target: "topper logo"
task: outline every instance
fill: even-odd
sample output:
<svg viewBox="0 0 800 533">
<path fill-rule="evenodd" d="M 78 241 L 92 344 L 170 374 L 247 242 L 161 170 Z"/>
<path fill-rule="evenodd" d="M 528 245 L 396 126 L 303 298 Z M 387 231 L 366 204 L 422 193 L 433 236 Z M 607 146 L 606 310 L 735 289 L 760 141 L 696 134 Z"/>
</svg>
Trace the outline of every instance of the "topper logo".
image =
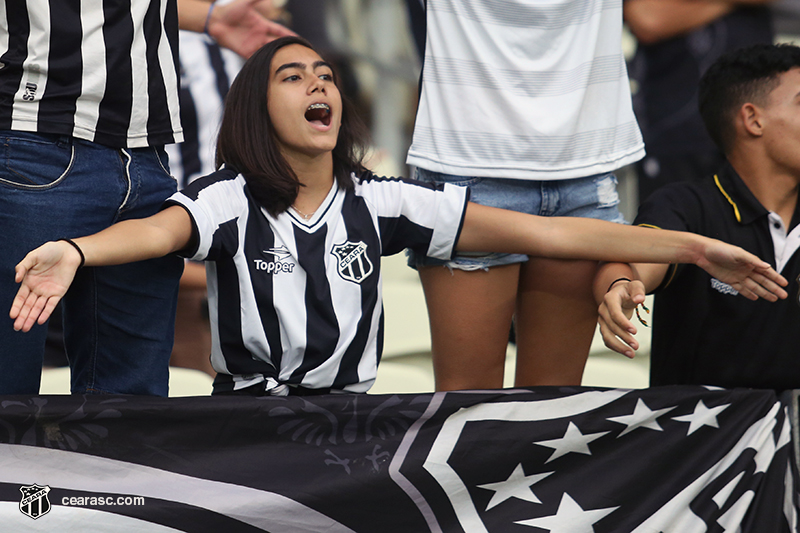
<svg viewBox="0 0 800 533">
<path fill-rule="evenodd" d="M 259 271 L 264 271 L 270 274 L 276 274 L 284 272 L 291 273 L 296 263 L 285 261 L 267 261 L 259 259 L 255 259 L 254 262 L 255 269 Z"/>
<path fill-rule="evenodd" d="M 272 260 L 254 259 L 254 266 L 257 271 L 263 271 L 269 274 L 287 273 L 291 273 L 296 265 L 292 259 L 291 254 L 286 245 L 261 251 L 265 254 L 273 255 Z"/>
</svg>

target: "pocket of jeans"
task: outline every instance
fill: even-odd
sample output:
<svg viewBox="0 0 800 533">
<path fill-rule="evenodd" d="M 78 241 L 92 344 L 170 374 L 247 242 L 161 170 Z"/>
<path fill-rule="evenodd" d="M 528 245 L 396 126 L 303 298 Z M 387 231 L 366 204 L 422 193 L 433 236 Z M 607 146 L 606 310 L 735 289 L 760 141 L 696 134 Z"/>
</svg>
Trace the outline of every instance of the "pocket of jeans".
<svg viewBox="0 0 800 533">
<path fill-rule="evenodd" d="M 155 155 L 158 162 L 165 175 L 170 177 L 173 181 L 177 179 L 172 174 L 170 170 L 169 163 L 169 157 L 166 151 L 163 147 L 154 148 Z"/>
<path fill-rule="evenodd" d="M 55 138 L 22 132 L 2 132 L 0 138 L 2 145 L 2 160 L 0 164 L 0 184 L 16 189 L 27 190 L 45 190 L 56 186 L 64 180 L 73 166 L 75 156 L 73 143 L 62 142 Z"/>
</svg>

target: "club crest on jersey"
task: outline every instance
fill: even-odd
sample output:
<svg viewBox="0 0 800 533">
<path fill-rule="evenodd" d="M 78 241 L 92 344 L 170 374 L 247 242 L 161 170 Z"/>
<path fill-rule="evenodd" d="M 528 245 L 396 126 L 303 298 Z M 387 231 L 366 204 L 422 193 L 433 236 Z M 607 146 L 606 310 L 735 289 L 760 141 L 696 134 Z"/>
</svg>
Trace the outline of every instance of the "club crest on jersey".
<svg viewBox="0 0 800 533">
<path fill-rule="evenodd" d="M 49 491 L 51 490 L 49 486 L 40 486 L 36 484 L 29 486 L 23 486 L 19 488 L 22 496 L 19 506 L 20 511 L 31 518 L 36 519 L 48 513 L 51 509 L 51 505 L 48 496 Z"/>
<path fill-rule="evenodd" d="M 356 243 L 348 241 L 342 244 L 334 245 L 331 253 L 337 258 L 337 266 L 338 272 L 343 279 L 359 284 L 373 272 L 373 265 L 366 253 L 367 249 L 367 245 L 361 241 Z"/>
</svg>

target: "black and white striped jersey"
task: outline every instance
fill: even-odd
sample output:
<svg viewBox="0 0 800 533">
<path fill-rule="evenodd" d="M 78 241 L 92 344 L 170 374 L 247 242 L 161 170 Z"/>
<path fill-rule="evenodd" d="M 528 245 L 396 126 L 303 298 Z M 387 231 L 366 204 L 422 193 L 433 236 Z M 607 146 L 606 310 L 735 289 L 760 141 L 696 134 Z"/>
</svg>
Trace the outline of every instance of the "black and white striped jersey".
<svg viewBox="0 0 800 533">
<path fill-rule="evenodd" d="M 212 365 L 221 374 L 215 383 L 219 390 L 239 389 L 261 382 L 366 393 L 374 381 L 383 344 L 383 321 L 380 258 L 410 248 L 433 257 L 450 259 L 460 233 L 468 197 L 468 189 L 448 185 L 443 188 L 397 179 L 376 178 L 369 171 L 354 179 L 355 189 L 345 191 L 335 186 L 308 222 L 290 209 L 274 218 L 256 204 L 245 186 L 244 178 L 229 169 L 198 179 L 168 201 L 182 206 L 192 215 L 198 237 L 186 256 L 206 262 L 212 335 Z"/>
<path fill-rule="evenodd" d="M 180 114 L 184 140 L 181 144 L 167 145 L 171 172 L 182 188 L 197 178 L 212 173 L 215 169 L 215 146 L 223 109 L 224 100 L 231 83 L 243 65 L 243 59 L 233 51 L 223 48 L 205 34 L 182 30 L 179 34 L 180 46 Z"/>
<path fill-rule="evenodd" d="M 161 145 L 182 140 L 178 98 L 178 28 L 176 0 L 4 0 L 0 6 L 0 129 L 68 135 L 114 147 L 139 147 Z"/>
</svg>

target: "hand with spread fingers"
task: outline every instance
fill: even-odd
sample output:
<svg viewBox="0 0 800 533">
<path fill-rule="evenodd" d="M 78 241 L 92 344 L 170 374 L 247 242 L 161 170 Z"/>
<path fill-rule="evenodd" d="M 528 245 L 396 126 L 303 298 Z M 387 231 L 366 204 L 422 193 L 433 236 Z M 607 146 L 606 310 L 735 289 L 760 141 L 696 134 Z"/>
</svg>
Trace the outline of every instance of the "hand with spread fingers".
<svg viewBox="0 0 800 533">
<path fill-rule="evenodd" d="M 766 262 L 740 248 L 728 245 L 720 241 L 713 241 L 706 248 L 704 255 L 696 264 L 720 281 L 728 284 L 745 297 L 751 300 L 756 300 L 760 298 L 773 302 L 787 297 L 787 292 L 783 288 L 789 283 Z"/>
<path fill-rule="evenodd" d="M 15 281 L 21 285 L 13 301 L 9 316 L 14 322 L 14 330 L 28 332 L 36 323 L 42 324 L 49 318 L 57 304 L 67 291 L 82 261 L 82 256 L 73 245 L 66 241 L 49 242 L 30 252 L 15 268 Z"/>
</svg>

